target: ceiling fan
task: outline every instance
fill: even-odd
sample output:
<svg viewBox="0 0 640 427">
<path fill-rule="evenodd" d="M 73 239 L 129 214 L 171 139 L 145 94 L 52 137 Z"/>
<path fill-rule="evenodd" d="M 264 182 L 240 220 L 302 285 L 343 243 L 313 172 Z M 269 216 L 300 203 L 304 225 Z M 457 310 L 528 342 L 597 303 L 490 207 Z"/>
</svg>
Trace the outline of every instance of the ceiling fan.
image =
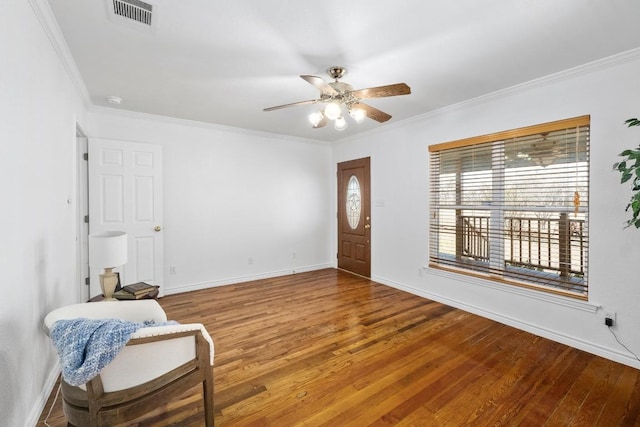
<svg viewBox="0 0 640 427">
<path fill-rule="evenodd" d="M 382 123 L 388 121 L 392 116 L 367 104 L 361 102 L 362 99 L 369 99 L 411 94 L 410 87 L 404 83 L 400 83 L 363 89 L 355 90 L 349 84 L 339 81 L 348 71 L 343 67 L 335 66 L 329 68 L 327 72 L 334 82 L 327 82 L 320 77 L 311 75 L 301 75 L 300 77 L 315 87 L 320 91 L 320 98 L 265 108 L 264 111 L 269 111 L 301 105 L 314 104 L 319 102 L 327 104 L 323 110 L 310 114 L 309 119 L 314 128 L 324 127 L 330 120 L 335 120 L 335 128 L 342 131 L 347 127 L 347 123 L 342 114 L 343 105 L 357 123 L 361 123 L 366 117 Z"/>
</svg>

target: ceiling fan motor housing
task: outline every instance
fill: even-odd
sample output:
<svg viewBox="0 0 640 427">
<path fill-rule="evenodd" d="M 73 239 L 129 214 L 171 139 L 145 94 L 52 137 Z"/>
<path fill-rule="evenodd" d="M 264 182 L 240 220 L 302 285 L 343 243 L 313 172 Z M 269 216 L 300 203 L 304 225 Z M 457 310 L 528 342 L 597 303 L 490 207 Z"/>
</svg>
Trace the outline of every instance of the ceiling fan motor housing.
<svg viewBox="0 0 640 427">
<path fill-rule="evenodd" d="M 328 71 L 329 76 L 336 80 L 336 81 L 345 75 L 347 71 L 346 68 L 338 66 L 334 66 L 329 68 L 328 67 L 327 73 Z"/>
<path fill-rule="evenodd" d="M 347 104 L 348 108 L 353 103 L 357 102 L 357 98 L 352 95 L 351 93 L 353 90 L 352 86 L 346 83 L 336 81 L 327 83 L 338 93 L 333 95 L 327 94 L 329 102 L 332 100 L 341 103 Z"/>
</svg>

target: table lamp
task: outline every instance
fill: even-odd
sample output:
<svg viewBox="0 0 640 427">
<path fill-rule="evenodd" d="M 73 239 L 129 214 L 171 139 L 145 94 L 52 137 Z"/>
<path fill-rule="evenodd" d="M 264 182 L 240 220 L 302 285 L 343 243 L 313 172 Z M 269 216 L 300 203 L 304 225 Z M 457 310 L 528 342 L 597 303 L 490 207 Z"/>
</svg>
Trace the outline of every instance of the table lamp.
<svg viewBox="0 0 640 427">
<path fill-rule="evenodd" d="M 118 281 L 118 277 L 112 270 L 116 267 L 126 264 L 128 255 L 127 246 L 127 233 L 119 231 L 106 231 L 108 232 L 89 234 L 89 263 L 91 267 L 98 268 L 104 268 L 104 273 L 99 275 L 101 288 L 105 300 L 115 300 L 113 297 Z"/>
</svg>

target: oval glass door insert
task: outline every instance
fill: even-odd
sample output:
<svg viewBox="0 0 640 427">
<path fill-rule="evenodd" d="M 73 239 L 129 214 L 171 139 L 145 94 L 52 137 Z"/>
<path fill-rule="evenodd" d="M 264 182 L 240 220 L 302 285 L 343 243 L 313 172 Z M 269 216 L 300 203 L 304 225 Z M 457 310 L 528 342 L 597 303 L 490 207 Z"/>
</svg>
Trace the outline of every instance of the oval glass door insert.
<svg viewBox="0 0 640 427">
<path fill-rule="evenodd" d="M 359 223 L 361 214 L 361 191 L 359 182 L 356 176 L 352 175 L 349 180 L 346 195 L 346 213 L 349 226 L 354 230 L 356 229 Z"/>
</svg>

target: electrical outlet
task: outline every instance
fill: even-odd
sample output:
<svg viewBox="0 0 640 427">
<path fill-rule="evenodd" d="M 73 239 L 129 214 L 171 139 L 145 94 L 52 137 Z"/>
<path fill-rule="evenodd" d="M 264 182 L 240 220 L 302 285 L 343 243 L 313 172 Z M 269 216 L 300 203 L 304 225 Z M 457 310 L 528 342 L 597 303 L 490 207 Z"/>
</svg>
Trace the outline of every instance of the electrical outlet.
<svg viewBox="0 0 640 427">
<path fill-rule="evenodd" d="M 176 267 L 174 266 L 170 266 L 169 268 L 169 272 L 171 275 L 175 275 L 176 273 Z"/>
<path fill-rule="evenodd" d="M 254 258 L 250 257 L 248 259 L 248 265 L 252 265 L 253 263 L 253 259 Z"/>
<path fill-rule="evenodd" d="M 605 321 L 605 325 L 609 326 L 613 326 L 616 325 L 616 313 L 614 312 L 605 312 L 604 315 Z"/>
</svg>

